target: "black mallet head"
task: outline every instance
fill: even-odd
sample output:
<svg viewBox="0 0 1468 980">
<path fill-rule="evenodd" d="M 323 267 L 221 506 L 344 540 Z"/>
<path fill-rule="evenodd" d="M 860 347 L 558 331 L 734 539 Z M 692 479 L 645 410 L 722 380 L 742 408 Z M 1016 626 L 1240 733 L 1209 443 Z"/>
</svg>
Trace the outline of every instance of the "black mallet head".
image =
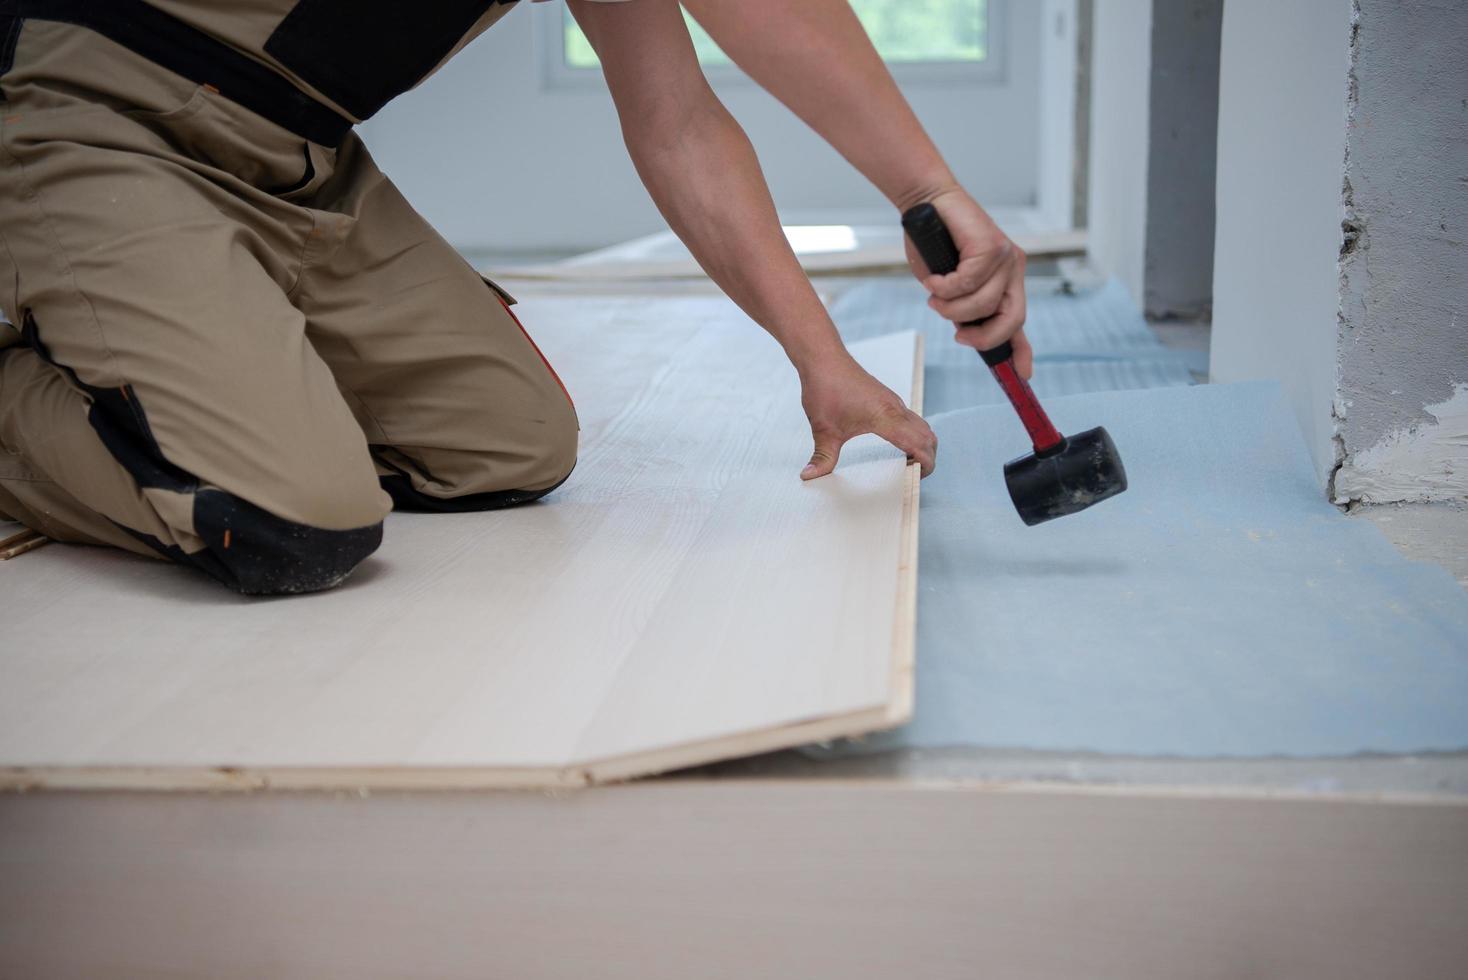
<svg viewBox="0 0 1468 980">
<path fill-rule="evenodd" d="M 1004 472 L 1009 494 L 1023 522 L 1031 526 L 1078 512 L 1127 489 L 1127 478 L 1117 448 L 1104 427 L 1097 427 L 1063 439 L 1053 446 L 1019 457 L 1004 465 Z"/>
<path fill-rule="evenodd" d="M 1065 438 L 1051 423 L 1026 380 L 1020 376 L 1013 360 L 1013 346 L 1007 339 L 996 346 L 980 352 L 1025 427 L 1036 450 L 1006 464 L 1004 470 L 1009 494 L 1024 524 L 1032 526 L 1078 512 L 1127 489 L 1127 479 L 1117 448 L 1104 428 L 1099 427 Z M 935 207 L 925 202 L 910 209 L 902 216 L 902 225 L 930 271 L 944 276 L 958 268 L 960 253 Z"/>
</svg>

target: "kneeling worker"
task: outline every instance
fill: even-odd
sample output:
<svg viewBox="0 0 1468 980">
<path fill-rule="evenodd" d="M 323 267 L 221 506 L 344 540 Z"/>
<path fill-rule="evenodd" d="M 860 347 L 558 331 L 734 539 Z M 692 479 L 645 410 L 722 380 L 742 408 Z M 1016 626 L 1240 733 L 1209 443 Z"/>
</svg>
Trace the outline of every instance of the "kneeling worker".
<svg viewBox="0 0 1468 980">
<path fill-rule="evenodd" d="M 571 398 L 497 292 L 432 230 L 379 171 L 352 129 L 508 12 L 507 0 L 0 0 L 0 306 L 12 323 L 0 325 L 0 513 L 58 540 L 111 545 L 193 566 L 244 593 L 309 592 L 334 586 L 378 546 L 389 509 L 476 511 L 531 502 L 560 486 L 575 465 L 577 424 Z M 662 213 L 712 278 L 781 344 L 798 372 L 816 449 L 801 477 L 829 474 L 846 439 L 873 431 L 932 469 L 937 442 L 926 423 L 850 358 L 785 239 L 750 143 L 703 79 L 677 0 L 566 0 L 600 57 L 634 165 Z M 959 342 L 983 348 L 1011 338 L 1025 374 L 1023 256 L 958 184 L 908 107 L 845 0 L 687 0 L 686 6 L 735 62 L 832 144 L 901 210 L 929 200 L 943 216 L 964 256 L 957 272 L 937 278 L 915 264 L 943 317 L 985 324 L 959 329 Z"/>
</svg>

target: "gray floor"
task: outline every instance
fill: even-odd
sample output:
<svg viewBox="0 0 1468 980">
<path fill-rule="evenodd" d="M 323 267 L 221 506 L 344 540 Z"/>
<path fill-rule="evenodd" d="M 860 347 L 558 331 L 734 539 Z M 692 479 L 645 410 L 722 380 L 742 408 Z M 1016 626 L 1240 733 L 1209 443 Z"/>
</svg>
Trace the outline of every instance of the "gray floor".
<svg viewBox="0 0 1468 980">
<path fill-rule="evenodd" d="M 1350 516 L 1371 520 L 1402 554 L 1410 559 L 1436 563 L 1449 571 L 1464 588 L 1468 590 L 1468 502 L 1354 505 L 1347 512 Z M 1165 347 L 1182 351 L 1207 351 L 1209 343 L 1210 328 L 1207 323 L 1194 321 L 1154 321 L 1150 325 Z"/>
<path fill-rule="evenodd" d="M 1309 794 L 1384 794 L 1418 796 L 1468 796 L 1468 753 L 1437 753 L 1311 758 L 1189 759 L 969 747 L 905 749 L 865 755 L 835 754 L 817 745 L 806 749 L 776 752 L 687 770 L 664 778 L 791 779 L 902 779 L 907 780 L 1187 788 Z"/>
<path fill-rule="evenodd" d="M 1436 563 L 1448 570 L 1468 590 L 1468 502 L 1354 505 L 1347 512 L 1350 516 L 1371 520 L 1403 555 L 1411 559 Z M 1211 327 L 1203 321 L 1154 321 L 1150 325 L 1162 343 L 1170 349 L 1185 351 L 1207 351 Z"/>
<path fill-rule="evenodd" d="M 1348 515 L 1369 520 L 1406 556 L 1412 559 L 1436 563 L 1447 569 L 1464 588 L 1468 590 L 1468 504 L 1445 502 L 1441 503 L 1405 503 L 1354 506 L 1348 510 Z"/>
</svg>

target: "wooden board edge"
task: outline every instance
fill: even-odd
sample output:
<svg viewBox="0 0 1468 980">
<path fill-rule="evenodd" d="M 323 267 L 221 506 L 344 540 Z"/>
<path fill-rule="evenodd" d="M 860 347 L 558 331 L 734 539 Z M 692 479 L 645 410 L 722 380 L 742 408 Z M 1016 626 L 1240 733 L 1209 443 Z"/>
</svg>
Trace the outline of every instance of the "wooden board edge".
<svg viewBox="0 0 1468 980">
<path fill-rule="evenodd" d="M 894 623 L 891 693 L 884 728 L 894 727 L 911 720 L 915 697 L 916 617 L 921 469 L 918 463 L 909 463 L 904 472 L 904 479 L 896 604 Z M 922 414 L 925 378 L 925 337 L 919 332 L 915 338 L 912 386 L 909 406 L 915 413 Z"/>
<path fill-rule="evenodd" d="M 658 775 L 685 768 L 719 762 L 872 732 L 888 727 L 889 706 L 884 704 L 869 708 L 765 729 L 737 733 L 662 749 L 593 761 L 580 766 L 579 770 L 588 785 L 615 783 Z"/>
<path fill-rule="evenodd" d="M 919 332 L 914 332 L 915 339 L 914 350 L 914 361 L 911 386 L 911 394 L 908 400 L 909 408 L 919 415 L 923 414 L 925 387 L 925 335 Z"/>
<path fill-rule="evenodd" d="M 890 728 L 891 705 L 884 705 L 748 732 L 740 732 L 656 750 L 586 762 L 569 767 L 507 768 L 424 766 L 343 767 L 34 766 L 0 768 L 0 792 L 72 790 L 90 791 L 231 792 L 282 791 L 451 791 L 501 789 L 552 790 L 621 782 L 684 768 Z"/>
<path fill-rule="evenodd" d="M 747 793 L 764 789 L 857 792 L 880 794 L 948 793 L 1015 796 L 1179 800 L 1225 804 L 1252 801 L 1325 805 L 1342 804 L 1468 809 L 1468 797 L 1448 793 L 1348 790 L 1317 790 L 1294 787 L 1237 784 L 1183 785 L 1152 783 L 1066 783 L 1050 781 L 872 776 L 820 778 L 708 776 L 694 774 L 662 780 L 638 780 L 614 775 L 613 768 L 599 773 L 560 771 L 562 781 L 545 778 L 555 770 L 421 769 L 272 769 L 231 771 L 175 769 L 54 767 L 0 770 L 0 795 L 22 795 L 33 792 L 144 793 L 163 796 L 193 794 L 229 796 L 271 792 L 348 794 L 365 797 L 381 791 L 431 797 L 443 793 L 478 792 L 556 792 L 577 790 L 677 792 L 679 788 L 726 789 Z M 819 733 L 821 722 L 812 722 L 807 731 Z M 193 779 L 187 786 L 181 776 Z"/>
<path fill-rule="evenodd" d="M 32 551 L 50 542 L 50 539 L 28 528 L 18 533 L 6 537 L 0 541 L 0 561 L 11 559 Z"/>
<path fill-rule="evenodd" d="M 390 766 L 378 767 L 336 767 L 38 766 L 0 768 L 0 792 L 65 791 L 212 792 L 221 793 L 283 791 L 334 791 L 351 792 L 516 789 L 539 790 L 568 789 L 588 785 L 578 773 L 561 769 Z"/>
</svg>

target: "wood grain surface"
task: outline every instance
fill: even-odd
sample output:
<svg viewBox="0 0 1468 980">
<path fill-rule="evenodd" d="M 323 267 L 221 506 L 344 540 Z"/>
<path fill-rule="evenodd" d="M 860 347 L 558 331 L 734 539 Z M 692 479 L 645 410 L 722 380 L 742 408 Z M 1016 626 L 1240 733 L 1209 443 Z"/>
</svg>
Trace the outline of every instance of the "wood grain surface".
<svg viewBox="0 0 1468 980">
<path fill-rule="evenodd" d="M 774 343 L 724 299 L 572 299 L 525 302 L 518 312 L 576 396 L 583 427 L 579 466 L 566 486 L 542 503 L 518 510 L 466 515 L 391 515 L 383 549 L 338 591 L 298 599 L 243 599 L 177 567 L 101 550 L 57 546 L 0 566 L 0 784 L 98 787 L 507 786 L 587 783 L 890 726 L 909 714 L 917 469 L 873 436 L 850 443 L 834 476 L 804 485 L 797 476 L 811 448 L 795 375 Z M 910 332 L 864 342 L 853 351 L 878 377 L 905 396 L 913 391 L 916 338 Z"/>
</svg>

